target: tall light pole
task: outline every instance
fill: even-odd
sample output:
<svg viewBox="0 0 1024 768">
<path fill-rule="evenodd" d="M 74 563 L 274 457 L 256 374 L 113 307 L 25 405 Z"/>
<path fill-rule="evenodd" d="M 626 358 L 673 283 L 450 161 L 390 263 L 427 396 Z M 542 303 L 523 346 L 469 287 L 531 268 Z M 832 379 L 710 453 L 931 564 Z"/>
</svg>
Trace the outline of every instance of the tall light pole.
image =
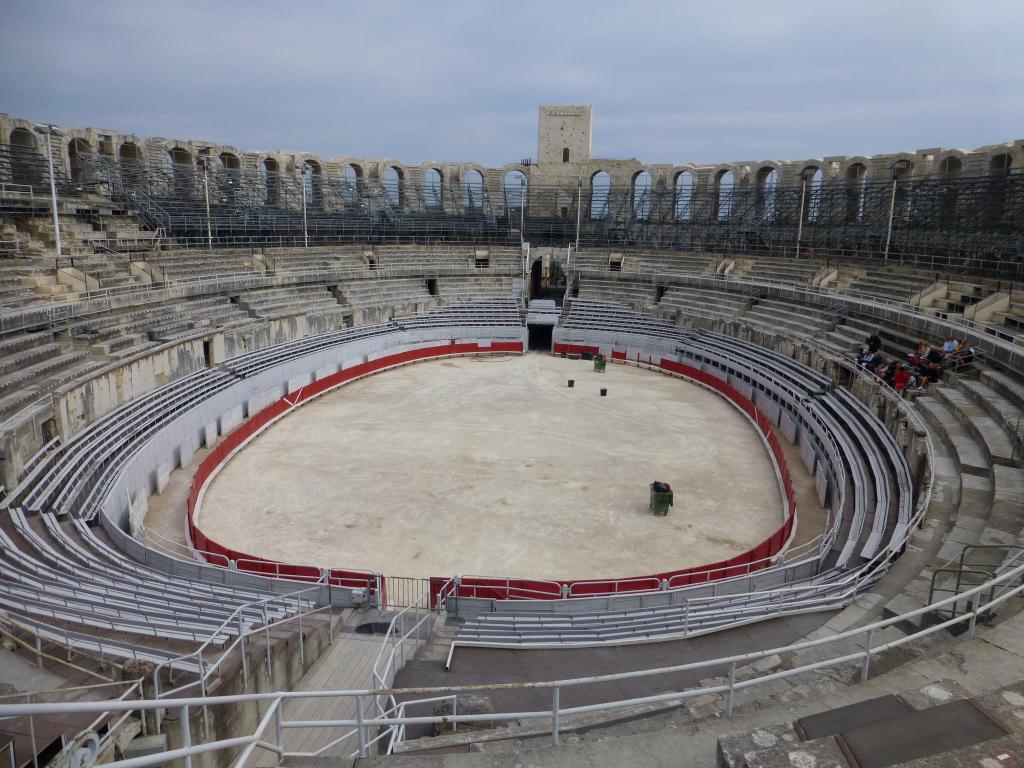
<svg viewBox="0 0 1024 768">
<path fill-rule="evenodd" d="M 53 163 L 51 136 L 52 133 L 59 133 L 55 126 L 48 124 L 44 125 L 38 124 L 36 129 L 45 128 L 46 134 L 49 181 L 51 196 L 51 205 L 55 236 L 56 258 L 60 259 L 62 255 L 62 246 L 58 210 L 58 206 Z"/>
<path fill-rule="evenodd" d="M 201 156 L 203 168 L 203 181 L 206 221 L 208 248 L 212 252 L 212 231 L 210 207 L 209 192 L 209 186 L 208 171 L 210 158 L 207 156 Z"/>
<path fill-rule="evenodd" d="M 525 220 L 526 194 L 527 184 L 525 176 L 520 179 L 520 233 L 521 247 L 525 240 L 524 224 Z"/>
<path fill-rule="evenodd" d="M 807 180 L 807 175 L 805 171 L 801 174 L 802 184 L 800 206 L 798 221 L 795 258 L 799 258 L 800 245 L 802 234 L 802 228 L 804 217 L 804 211 Z"/>
<path fill-rule="evenodd" d="M 306 196 L 306 178 L 309 170 L 308 166 L 304 163 L 301 170 L 302 180 L 301 196 L 302 200 L 303 223 L 304 235 L 304 247 L 309 248 L 308 238 L 307 209 Z"/>
<path fill-rule="evenodd" d="M 576 228 L 575 249 L 578 252 L 580 244 L 581 207 L 582 193 L 582 175 L 578 179 L 578 189 L 577 212 Z"/>
<path fill-rule="evenodd" d="M 883 262 L 887 262 L 890 248 L 891 237 L 893 225 L 895 196 L 897 180 L 898 180 L 898 167 L 894 165 L 892 171 L 892 183 L 888 223 L 886 240 L 883 258 Z"/>
</svg>

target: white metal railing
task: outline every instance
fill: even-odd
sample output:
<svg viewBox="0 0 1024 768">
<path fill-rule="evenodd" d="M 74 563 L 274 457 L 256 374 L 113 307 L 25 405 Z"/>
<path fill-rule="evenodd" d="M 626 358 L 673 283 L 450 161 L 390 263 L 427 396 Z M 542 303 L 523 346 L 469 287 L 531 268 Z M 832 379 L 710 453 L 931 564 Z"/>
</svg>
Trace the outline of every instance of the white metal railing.
<svg viewBox="0 0 1024 768">
<path fill-rule="evenodd" d="M 158 698 L 172 698 L 196 687 L 206 696 L 208 679 L 220 668 L 231 653 L 238 649 L 242 662 L 243 685 L 248 688 L 249 666 L 246 641 L 249 636 L 263 634 L 265 638 L 267 671 L 271 673 L 272 663 L 270 630 L 296 620 L 298 626 L 300 662 L 304 663 L 303 617 L 327 611 L 334 615 L 329 595 L 326 600 L 319 599 L 327 584 L 319 583 L 310 587 L 283 595 L 274 595 L 248 602 L 236 608 L 209 636 L 199 647 L 188 653 L 158 664 L 152 672 L 154 696 Z M 166 670 L 169 684 L 173 685 L 174 666 L 183 667 L 187 663 L 197 665 L 200 671 L 196 679 L 172 689 L 161 691 L 161 672 Z M 237 628 L 237 634 L 232 642 L 222 649 L 218 657 L 212 662 L 206 661 L 205 654 L 217 637 L 222 637 L 229 628 Z M 276 620 L 269 614 L 273 603 L 279 603 L 285 615 Z M 247 626 L 246 617 L 255 614 L 261 615 L 260 623 Z M 328 620 L 330 639 L 333 643 L 333 621 Z M 157 711 L 157 729 L 160 727 L 160 713 Z"/>
<path fill-rule="evenodd" d="M 52 393 L 48 393 L 30 403 L 19 410 L 0 424 L 0 433 L 14 429 L 21 423 L 25 421 L 38 411 L 47 407 L 52 407 L 53 403 L 53 397 Z"/>
<path fill-rule="evenodd" d="M 80 756 L 82 749 L 93 760 L 113 743 L 119 735 L 119 729 L 131 718 L 132 710 L 116 712 L 117 716 L 108 721 L 113 711 L 101 711 L 87 726 L 66 742 L 60 752 L 49 760 L 52 765 L 70 765 L 72 755 Z M 0 696 L 0 705 L 13 704 L 13 699 L 24 699 L 24 704 L 36 704 L 50 698 L 66 701 L 74 697 L 102 695 L 104 689 L 117 688 L 124 689 L 115 701 L 143 698 L 143 679 L 94 684 L 43 691 L 37 691 Z M 40 768 L 35 715 L 23 716 L 12 715 L 0 717 L 0 722 L 26 716 L 32 755 L 32 768 Z M 142 734 L 146 735 L 146 723 L 143 717 L 141 724 Z M 78 765 L 89 764 L 88 760 L 81 760 Z"/>
<path fill-rule="evenodd" d="M 735 691 L 850 663 L 859 664 L 861 681 L 868 679 L 872 657 L 964 623 L 969 637 L 973 637 L 977 622 L 995 611 L 1000 605 L 1024 592 L 1024 564 L 961 593 L 903 614 L 830 636 L 752 652 L 664 667 L 553 681 L 435 686 L 404 689 L 387 688 L 334 691 L 299 691 L 135 701 L 71 702 L 39 704 L 0 704 L 0 717 L 39 716 L 108 712 L 147 712 L 170 708 L 178 711 L 181 747 L 145 757 L 108 763 L 116 768 L 149 768 L 180 758 L 187 767 L 194 756 L 241 748 L 231 766 L 243 768 L 256 749 L 267 751 L 281 759 L 310 756 L 318 753 L 285 751 L 284 734 L 288 729 L 351 729 L 333 742 L 335 746 L 354 736 L 358 743 L 353 755 L 364 755 L 385 736 L 393 741 L 397 739 L 396 730 L 414 724 L 530 721 L 548 721 L 553 745 L 558 745 L 562 718 L 594 712 L 610 712 L 636 706 L 674 702 L 701 696 L 716 696 L 725 717 L 732 717 Z M 469 692 L 489 692 L 493 698 L 509 690 L 550 692 L 551 708 L 525 711 L 504 711 L 475 715 L 466 714 L 409 716 L 401 706 L 388 708 L 383 716 L 366 717 L 366 703 L 375 697 L 428 696 L 437 699 Z M 679 673 L 714 669 L 727 671 L 725 682 L 587 705 L 565 707 L 560 704 L 561 690 L 648 678 L 658 681 Z M 189 714 L 197 708 L 235 706 L 260 702 L 267 708 L 251 734 L 193 744 Z M 737 668 L 770 656 L 794 654 L 812 648 L 848 645 L 859 641 L 860 648 L 851 652 L 840 646 L 838 654 L 776 671 L 763 673 L 742 681 L 736 679 Z M 293 721 L 284 718 L 283 706 L 286 701 L 323 698 L 353 700 L 355 717 L 325 720 Z M 887 628 L 939 611 L 949 604 L 969 599 L 968 611 L 885 643 L 873 643 L 874 636 Z M 382 729 L 374 739 L 370 735 L 374 729 Z M 652 688 L 664 689 L 659 681 Z"/>
</svg>

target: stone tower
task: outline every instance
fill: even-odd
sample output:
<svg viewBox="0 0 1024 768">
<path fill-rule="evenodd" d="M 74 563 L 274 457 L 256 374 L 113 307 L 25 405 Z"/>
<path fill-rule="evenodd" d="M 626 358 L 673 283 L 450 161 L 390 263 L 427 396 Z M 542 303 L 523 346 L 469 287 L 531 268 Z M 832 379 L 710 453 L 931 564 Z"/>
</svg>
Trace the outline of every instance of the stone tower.
<svg viewBox="0 0 1024 768">
<path fill-rule="evenodd" d="M 575 164 L 589 160 L 591 153 L 592 105 L 541 105 L 539 109 L 538 153 L 537 158 L 538 164 Z"/>
</svg>

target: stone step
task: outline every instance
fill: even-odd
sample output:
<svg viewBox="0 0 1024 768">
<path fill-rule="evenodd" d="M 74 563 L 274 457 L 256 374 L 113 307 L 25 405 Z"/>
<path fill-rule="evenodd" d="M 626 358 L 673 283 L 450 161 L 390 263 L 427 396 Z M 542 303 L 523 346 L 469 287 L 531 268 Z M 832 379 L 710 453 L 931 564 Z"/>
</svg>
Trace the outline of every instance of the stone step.
<svg viewBox="0 0 1024 768">
<path fill-rule="evenodd" d="M 943 435 L 954 451 L 955 457 L 962 472 L 983 477 L 991 477 L 991 465 L 982 447 L 977 440 L 957 418 L 952 410 L 944 403 L 934 397 L 920 397 L 916 402 L 917 408 L 935 429 Z"/>
<path fill-rule="evenodd" d="M 1013 445 L 1008 432 L 980 406 L 959 390 L 941 386 L 934 386 L 929 390 L 935 397 L 945 403 L 956 418 L 967 428 L 980 444 L 989 462 L 1012 466 L 1013 456 Z"/>
</svg>

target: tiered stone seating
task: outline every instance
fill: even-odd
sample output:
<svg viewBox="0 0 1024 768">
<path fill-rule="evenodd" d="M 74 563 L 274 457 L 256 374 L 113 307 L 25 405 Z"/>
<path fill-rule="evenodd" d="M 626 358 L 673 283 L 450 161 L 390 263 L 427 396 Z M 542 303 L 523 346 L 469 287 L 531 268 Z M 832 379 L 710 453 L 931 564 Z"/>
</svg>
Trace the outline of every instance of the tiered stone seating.
<svg viewBox="0 0 1024 768">
<path fill-rule="evenodd" d="M 636 308 L 644 308 L 655 304 L 656 293 L 654 285 L 624 280 L 605 279 L 590 277 L 580 278 L 579 297 L 590 300 L 621 302 Z"/>
<path fill-rule="evenodd" d="M 756 299 L 743 317 L 768 326 L 779 327 L 798 335 L 814 336 L 833 326 L 836 318 L 831 313 L 802 306 L 795 306 L 779 300 Z"/>
<path fill-rule="evenodd" d="M 884 270 L 869 270 L 866 275 L 855 280 L 848 286 L 848 290 L 864 295 L 876 297 L 883 300 L 898 302 L 908 302 L 915 295 L 935 282 L 933 278 L 929 276 Z"/>
<path fill-rule="evenodd" d="M 185 279 L 195 279 L 207 276 L 219 275 L 259 274 L 263 273 L 262 268 L 254 263 L 248 251 L 236 252 L 219 250 L 211 253 L 194 251 L 190 252 L 163 252 L 147 256 L 147 263 L 159 271 L 159 275 L 153 275 L 159 283 L 161 277 L 168 282 Z"/>
<path fill-rule="evenodd" d="M 778 280 L 800 284 L 810 283 L 820 269 L 820 265 L 806 260 L 779 258 L 763 257 L 757 259 L 739 270 L 734 272 L 732 276 L 750 279 Z"/>
<path fill-rule="evenodd" d="M 345 304 L 351 307 L 392 307 L 414 305 L 432 306 L 437 299 L 429 293 L 425 280 L 412 278 L 385 278 L 348 281 L 338 286 Z"/>
<path fill-rule="evenodd" d="M 57 284 L 52 268 L 48 271 L 40 260 L 25 258 L 2 258 L 0 262 L 0 307 L 21 307 L 46 301 L 53 295 L 60 295 L 67 289 L 62 285 L 58 291 L 53 288 Z"/>
<path fill-rule="evenodd" d="M 99 355 L 121 357 L 137 353 L 165 341 L 213 328 L 235 327 L 253 322 L 252 318 L 243 307 L 231 303 L 226 297 L 216 296 L 202 299 L 177 300 L 107 312 L 76 321 L 69 328 L 70 338 L 89 343 L 91 351 Z"/>
<path fill-rule="evenodd" d="M 1010 295 L 1009 307 L 1004 312 L 998 313 L 993 317 L 993 322 L 985 329 L 990 334 L 1004 339 L 1015 340 L 1024 337 L 1024 293 L 1016 292 Z"/>
<path fill-rule="evenodd" d="M 266 249 L 264 255 L 267 262 L 275 271 L 340 269 L 355 272 L 369 270 L 363 249 L 349 250 L 330 248 L 317 248 L 315 249 Z"/>
<path fill-rule="evenodd" d="M 0 341 L 0 418 L 5 418 L 64 383 L 97 367 L 99 363 L 88 361 L 86 352 L 77 352 L 54 340 L 53 333 L 14 334 Z"/>
<path fill-rule="evenodd" d="M 683 286 L 673 286 L 667 290 L 658 303 L 658 308 L 664 312 L 678 312 L 685 316 L 690 315 L 700 317 L 718 317 L 725 318 L 739 316 L 746 308 L 749 300 L 746 296 L 719 291 L 700 289 Z"/>
<path fill-rule="evenodd" d="M 247 309 L 256 317 L 269 319 L 292 315 L 314 313 L 320 314 L 333 312 L 338 313 L 343 312 L 336 299 L 325 286 L 302 286 L 298 287 L 261 289 L 243 292 L 239 297 L 239 304 Z"/>
<path fill-rule="evenodd" d="M 473 268 L 475 264 L 475 251 L 471 248 L 459 248 L 455 247 L 426 249 L 421 248 L 396 247 L 392 248 L 380 246 L 373 249 L 373 256 L 378 270 L 398 269 L 403 270 L 414 270 L 428 275 L 432 269 L 438 267 L 453 268 Z"/>
<path fill-rule="evenodd" d="M 438 292 L 445 302 L 456 302 L 483 296 L 512 296 L 512 277 L 485 277 L 445 278 L 438 278 L 437 282 Z"/>
<path fill-rule="evenodd" d="M 635 266 L 636 271 L 672 274 L 701 274 L 710 272 L 716 260 L 713 255 L 680 252 L 671 254 L 637 254 L 630 259 Z"/>
</svg>

